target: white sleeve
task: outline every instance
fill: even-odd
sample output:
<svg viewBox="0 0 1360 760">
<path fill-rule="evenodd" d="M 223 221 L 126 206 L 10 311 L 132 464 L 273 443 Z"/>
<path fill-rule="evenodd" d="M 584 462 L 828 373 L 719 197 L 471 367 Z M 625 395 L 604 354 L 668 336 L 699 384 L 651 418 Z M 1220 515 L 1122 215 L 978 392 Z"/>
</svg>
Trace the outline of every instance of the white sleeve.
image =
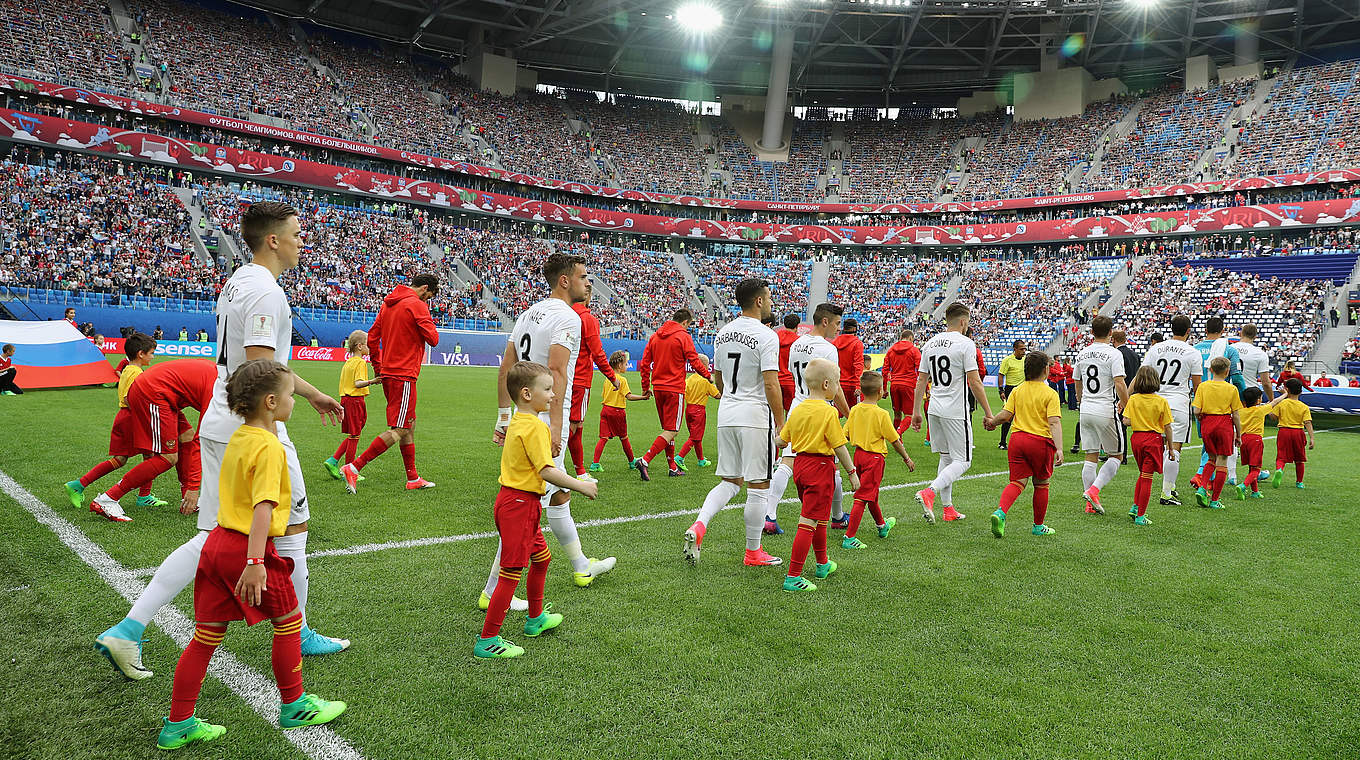
<svg viewBox="0 0 1360 760">
<path fill-rule="evenodd" d="M 967 347 L 963 348 L 964 357 L 963 360 L 965 372 L 972 371 L 978 371 L 979 367 L 977 361 L 977 352 L 975 346 Z"/>
<path fill-rule="evenodd" d="M 769 371 L 777 371 L 779 368 L 779 351 L 777 338 L 762 340 L 759 350 L 760 368 L 762 372 Z"/>
<path fill-rule="evenodd" d="M 291 335 L 283 336 L 279 334 L 290 321 L 291 313 L 286 299 L 280 291 L 272 291 L 264 294 L 243 310 L 247 316 L 247 322 L 243 331 L 243 347 L 265 347 L 276 350 L 280 344 L 291 340 Z"/>
<path fill-rule="evenodd" d="M 1194 350 L 1190 354 L 1189 364 L 1192 372 L 1195 376 L 1203 378 L 1203 358 L 1198 350 Z"/>
<path fill-rule="evenodd" d="M 573 312 L 570 319 L 565 315 L 554 323 L 550 328 L 549 344 L 565 346 L 574 353 L 579 350 L 581 337 L 580 318 Z"/>
</svg>

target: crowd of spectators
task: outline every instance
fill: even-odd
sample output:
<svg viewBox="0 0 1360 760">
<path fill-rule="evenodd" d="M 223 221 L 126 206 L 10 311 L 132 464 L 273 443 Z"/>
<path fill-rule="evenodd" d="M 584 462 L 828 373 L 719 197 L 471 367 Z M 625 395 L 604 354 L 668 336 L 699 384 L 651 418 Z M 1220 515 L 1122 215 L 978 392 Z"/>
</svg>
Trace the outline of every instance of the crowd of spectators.
<svg viewBox="0 0 1360 760">
<path fill-rule="evenodd" d="M 131 89 L 135 80 L 131 53 L 124 48 L 113 28 L 111 19 L 103 3 L 89 0 L 0 0 L 0 41 L 5 42 L 7 65 L 64 83 L 83 83 L 123 93 Z"/>
<path fill-rule="evenodd" d="M 1127 98 L 1090 103 L 1081 114 L 1064 118 L 1015 121 L 1003 135 L 985 140 L 968 158 L 968 180 L 963 187 L 960 200 L 979 200 L 1008 197 L 1033 197 L 1068 192 L 1067 175 L 1077 163 L 1091 161 L 1101 134 L 1126 114 L 1131 102 Z"/>
<path fill-rule="evenodd" d="M 1360 148 L 1345 138 L 1357 136 L 1356 125 L 1360 118 L 1360 94 L 1357 90 L 1357 78 L 1360 74 L 1360 61 L 1350 60 L 1296 69 L 1284 75 L 1271 92 L 1264 115 L 1243 125 L 1237 148 L 1237 159 L 1228 172 L 1235 176 L 1255 176 L 1325 169 L 1343 165 L 1352 166 L 1360 156 Z"/>
<path fill-rule="evenodd" d="M 588 132 L 571 133 L 561 98 L 550 95 L 525 93 L 509 96 L 465 87 L 460 92 L 458 111 L 471 130 L 494 148 L 505 168 L 538 177 L 600 184 L 607 178 L 603 157 L 591 143 Z M 448 87 L 448 77 L 440 82 Z"/>
<path fill-rule="evenodd" d="M 909 258 L 887 254 L 867 253 L 856 257 L 836 256 L 830 262 L 828 277 L 828 300 L 842 306 L 846 317 L 854 317 L 859 325 L 859 336 L 868 351 L 883 350 L 896 340 L 898 332 L 921 300 L 942 291 L 948 282 L 958 271 L 958 264 L 952 259 Z"/>
<path fill-rule="evenodd" d="M 1342 361 L 1355 361 L 1360 360 L 1360 335 L 1356 335 L 1348 340 L 1342 351 L 1341 358 Z"/>
<path fill-rule="evenodd" d="M 696 142 L 696 117 L 673 102 L 617 95 L 602 103 L 593 93 L 584 93 L 587 97 L 571 100 L 573 108 L 590 123 L 594 142 L 609 155 L 617 172 L 615 178 L 621 188 L 674 194 L 707 196 L 712 194 L 712 185 L 705 159 Z"/>
<path fill-rule="evenodd" d="M 887 119 L 850 121 L 845 123 L 844 130 L 848 151 L 842 162 L 842 171 L 848 180 L 840 189 L 840 201 L 846 203 L 897 202 L 929 202 L 934 200 L 932 191 L 937 180 L 950 166 L 952 144 L 938 133 L 944 119 Z"/>
</svg>

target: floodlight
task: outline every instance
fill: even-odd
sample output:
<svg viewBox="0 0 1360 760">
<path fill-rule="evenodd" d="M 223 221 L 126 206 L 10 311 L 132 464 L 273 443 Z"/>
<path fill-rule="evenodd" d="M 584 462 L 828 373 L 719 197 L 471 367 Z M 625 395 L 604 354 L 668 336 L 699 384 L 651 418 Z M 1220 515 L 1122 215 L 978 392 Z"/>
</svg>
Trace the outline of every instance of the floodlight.
<svg viewBox="0 0 1360 760">
<path fill-rule="evenodd" d="M 681 6 L 675 11 L 675 18 L 681 26 L 692 32 L 702 34 L 716 29 L 721 26 L 723 19 L 721 12 L 716 8 L 706 3 L 700 2 L 691 2 Z"/>
</svg>

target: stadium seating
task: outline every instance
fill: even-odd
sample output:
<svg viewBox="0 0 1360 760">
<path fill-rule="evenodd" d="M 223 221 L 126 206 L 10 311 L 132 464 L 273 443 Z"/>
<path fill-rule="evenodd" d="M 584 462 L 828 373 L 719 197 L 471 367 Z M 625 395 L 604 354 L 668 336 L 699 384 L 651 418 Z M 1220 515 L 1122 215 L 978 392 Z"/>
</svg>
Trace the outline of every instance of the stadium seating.
<svg viewBox="0 0 1360 760">
<path fill-rule="evenodd" d="M 867 255 L 859 258 L 838 257 L 832 260 L 827 287 L 829 300 L 844 307 L 844 318 L 854 318 L 859 324 L 859 336 L 867 350 L 875 352 L 884 350 L 897 339 L 901 328 L 917 325 L 906 320 L 921 299 L 942 289 L 955 272 L 956 266 L 953 262 L 933 259 Z"/>
<path fill-rule="evenodd" d="M 943 119 L 901 119 L 897 120 L 860 120 L 847 122 L 844 127 L 848 151 L 843 161 L 843 171 L 850 181 L 840 190 L 840 200 L 845 203 L 878 202 L 933 202 L 932 190 L 936 181 L 950 167 L 950 153 L 954 140 Z"/>
<path fill-rule="evenodd" d="M 1076 163 L 1089 160 L 1094 152 L 1098 136 L 1127 112 L 1129 104 L 1126 100 L 1091 103 L 1082 114 L 1062 119 L 1013 122 L 1004 135 L 987 139 L 972 155 L 968 163 L 968 179 L 963 191 L 964 200 L 978 200 L 1002 197 L 1024 197 L 1050 195 L 1066 191 L 1065 176 Z"/>
<path fill-rule="evenodd" d="M 1357 251 L 1353 248 L 1332 253 L 1305 253 L 1301 251 L 1291 256 L 1276 256 L 1252 257 L 1228 260 L 1199 258 L 1173 260 L 1172 265 L 1178 268 L 1189 267 L 1210 267 L 1222 270 L 1253 274 L 1263 278 L 1300 279 L 1305 272 L 1308 280 L 1328 280 L 1334 285 L 1339 285 L 1348 281 L 1357 263 Z"/>
<path fill-rule="evenodd" d="M 115 33 L 105 5 L 91 0 L 0 0 L 0 41 L 4 41 L 10 67 L 65 84 L 84 84 L 121 93 L 131 90 L 133 82 L 131 53 L 123 48 Z"/>
<path fill-rule="evenodd" d="M 572 99 L 572 107 L 590 122 L 595 142 L 610 156 L 619 174 L 617 179 L 621 187 L 656 192 L 706 196 L 712 194 L 712 182 L 694 137 L 696 117 L 667 101 L 617 96 L 610 102 L 601 102 L 590 92 L 587 98 Z"/>
<path fill-rule="evenodd" d="M 1269 108 L 1261 119 L 1245 124 L 1238 150 L 1239 156 L 1231 171 L 1234 176 L 1246 176 L 1319 170 L 1353 163 L 1360 155 L 1354 141 L 1347 142 L 1345 138 L 1355 136 L 1356 124 L 1360 119 L 1360 93 L 1357 89 L 1357 79 L 1360 75 L 1360 62 L 1352 60 L 1297 69 L 1285 75 L 1271 93 Z"/>
<path fill-rule="evenodd" d="M 736 287 L 742 280 L 753 277 L 761 278 L 769 282 L 777 314 L 795 313 L 803 316 L 807 312 L 811 281 L 811 264 L 804 258 L 797 258 L 784 254 L 765 255 L 762 251 L 744 250 L 743 246 L 718 245 L 709 253 L 694 251 L 686 254 L 688 262 L 701 283 L 711 288 L 716 293 L 729 314 L 735 315 L 737 311 L 733 296 Z"/>
</svg>

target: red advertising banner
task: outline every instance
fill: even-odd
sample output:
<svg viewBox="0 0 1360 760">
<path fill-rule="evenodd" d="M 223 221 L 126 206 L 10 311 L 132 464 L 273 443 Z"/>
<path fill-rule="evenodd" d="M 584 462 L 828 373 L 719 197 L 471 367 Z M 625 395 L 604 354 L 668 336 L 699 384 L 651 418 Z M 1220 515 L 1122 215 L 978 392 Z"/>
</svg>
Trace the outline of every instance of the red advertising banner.
<svg viewBox="0 0 1360 760">
<path fill-rule="evenodd" d="M 345 362 L 349 357 L 343 347 L 325 347 L 293 346 L 291 350 L 291 360 L 312 360 Z"/>
<path fill-rule="evenodd" d="M 1360 168 L 1353 168 L 1132 189 L 1107 190 L 1065 195 L 966 202 L 928 203 L 815 203 L 720 199 L 602 187 L 566 180 L 544 178 L 329 136 L 325 136 L 151 102 L 146 102 L 86 89 L 33 80 L 0 72 L 0 89 L 37 94 L 82 103 L 326 149 L 339 150 L 375 158 L 531 186 L 605 198 L 696 207 L 831 214 L 922 214 L 1025 209 L 1236 191 L 1360 181 Z"/>
<path fill-rule="evenodd" d="M 524 220 L 565 224 L 585 229 L 722 241 L 818 244 L 907 245 L 999 245 L 1015 243 L 1062 242 L 1112 238 L 1274 228 L 1326 224 L 1360 224 L 1360 198 L 1210 209 L 1171 211 L 1057 220 L 967 225 L 914 225 L 864 226 L 764 224 L 622 213 L 476 191 L 437 183 L 204 144 L 53 117 L 0 109 L 0 138 L 103 153 L 109 156 L 150 160 L 194 171 L 210 170 L 246 178 L 297 183 L 328 190 L 360 194 L 387 201 L 402 201 Z"/>
</svg>

